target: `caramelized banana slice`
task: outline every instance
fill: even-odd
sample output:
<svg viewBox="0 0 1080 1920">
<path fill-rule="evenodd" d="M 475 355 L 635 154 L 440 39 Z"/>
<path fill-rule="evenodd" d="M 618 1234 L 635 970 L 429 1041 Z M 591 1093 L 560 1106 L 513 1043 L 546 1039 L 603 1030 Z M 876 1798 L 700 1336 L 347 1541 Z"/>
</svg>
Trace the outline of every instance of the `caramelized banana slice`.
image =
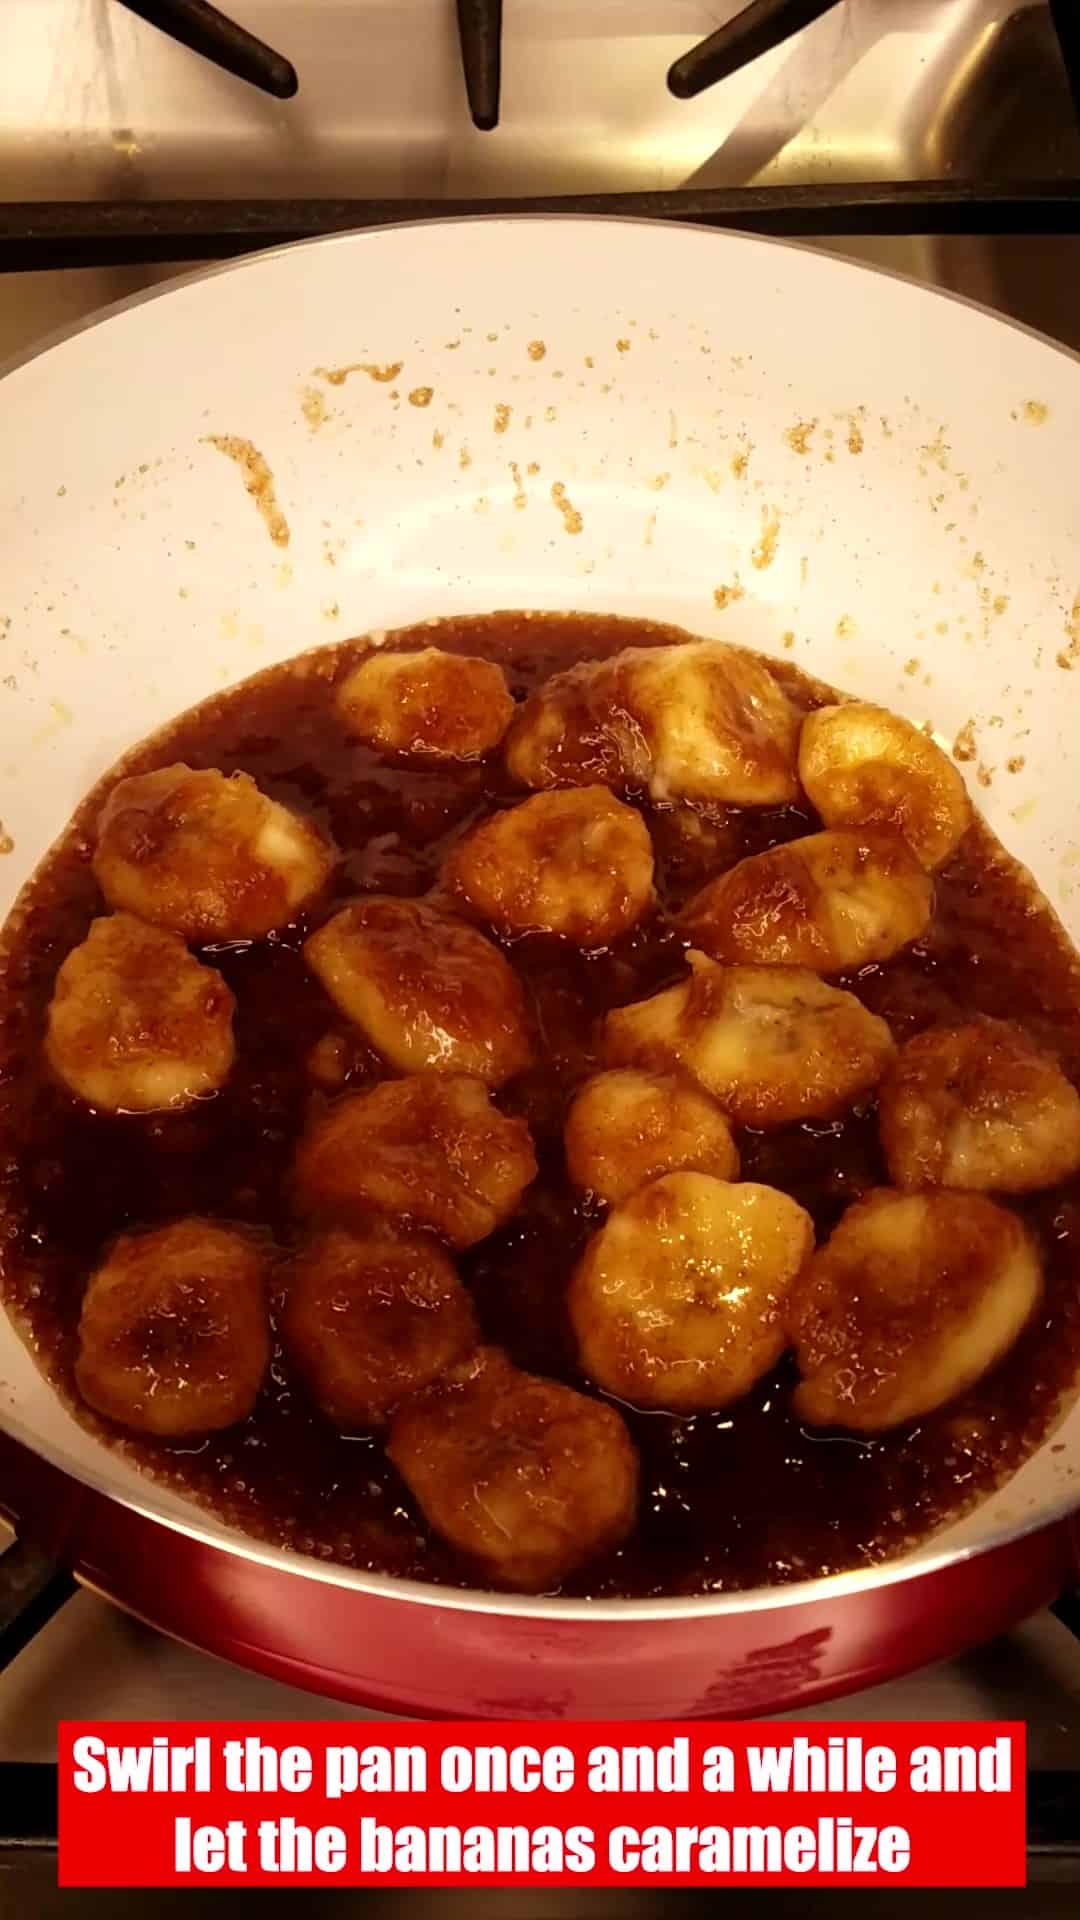
<svg viewBox="0 0 1080 1920">
<path fill-rule="evenodd" d="M 502 953 L 477 930 L 419 900 L 373 896 L 339 912 L 305 942 L 305 960 L 340 1011 L 399 1072 L 443 1072 L 474 1075 L 497 1087 L 530 1063 L 530 1049 L 524 998 L 516 976 Z"/>
<path fill-rule="evenodd" d="M 79 1099 L 104 1112 L 146 1112 L 183 1107 L 216 1091 L 225 1082 L 234 1061 L 233 996 L 219 972 L 196 961 L 180 938 L 122 913 L 93 920 L 85 940 L 69 954 L 59 969 L 47 1015 L 45 1053 L 51 1069 Z"/>
<path fill-rule="evenodd" d="M 271 1345 L 265 1290 L 266 1257 L 249 1236 L 194 1216 L 152 1231 L 120 1237 L 88 1283 L 81 1310 L 75 1376 L 80 1395 L 96 1411 L 130 1430 L 171 1440 L 221 1430 L 249 1416 L 270 1361 Z"/>
<path fill-rule="evenodd" d="M 575 1186 L 615 1205 L 658 1177 L 679 1170 L 694 1170 L 722 1180 L 737 1180 L 740 1163 L 729 1124 L 713 1100 L 690 1082 L 677 1077 L 630 1068 L 599 1073 L 583 1084 L 568 1113 L 564 1135 L 568 1171 Z"/>
<path fill-rule="evenodd" d="M 387 1453 L 433 1528 L 476 1565 L 480 1578 L 497 1587 L 536 1593 L 556 1589 L 570 1571 L 625 1539 L 635 1523 L 638 1483 L 638 1459 L 624 1423 L 615 1410 L 557 1383 L 516 1370 L 500 1351 L 488 1347 L 450 1371 L 437 1386 L 406 1405 L 393 1420 Z"/>
<path fill-rule="evenodd" d="M 826 826 L 886 826 L 899 832 L 926 869 L 938 868 L 952 853 L 970 824 L 972 809 L 962 777 L 947 757 L 925 733 L 904 718 L 869 703 L 853 702 L 824 707 L 808 715 L 802 729 L 799 752 L 799 777 L 808 797 Z"/>
<path fill-rule="evenodd" d="M 93 872 L 108 903 L 201 944 L 254 940 L 288 924 L 323 889 L 337 857 L 332 847 L 313 824 L 263 794 L 249 775 L 177 765 L 120 780 L 107 798 L 98 823 Z"/>
<path fill-rule="evenodd" d="M 906 1042 L 882 1086 L 879 1104 L 880 1135 L 890 1175 L 899 1188 L 940 1186 L 1022 1193 L 1050 1187 L 1080 1171 L 1080 1097 L 1054 1060 L 1036 1048 L 1019 1026 L 981 1017 L 958 1028 L 929 1030 Z"/>
<path fill-rule="evenodd" d="M 948 1192 L 904 1194 L 881 1188 L 848 1209 L 824 1247 L 815 1254 L 792 1296 L 788 1311 L 802 1382 L 794 1394 L 794 1411 L 805 1423 L 873 1433 L 918 1420 L 965 1392 L 1006 1354 L 1042 1297 L 1042 1276 L 1037 1252 L 1020 1222 L 1010 1211 L 979 1195 Z"/>
<path fill-rule="evenodd" d="M 562 935 L 584 948 L 597 948 L 617 940 L 639 921 L 652 904 L 653 854 L 649 833 L 639 813 L 614 798 L 605 786 L 540 794 L 515 807 L 492 816 L 457 844 L 446 863 L 445 878 L 452 889 L 501 932 L 509 935 L 538 931 Z"/>
<path fill-rule="evenodd" d="M 888 1026 L 848 992 L 831 987 L 803 968 L 723 966 L 691 951 L 689 979 L 649 999 L 611 1012 L 604 1023 L 604 1053 L 610 1063 L 660 1067 L 680 1066 L 712 1094 L 736 1126 L 772 1128 L 798 1120 L 834 1118 L 877 1085 L 896 1050 Z"/>
<path fill-rule="evenodd" d="M 738 806 L 780 805 L 795 799 L 799 715 L 764 662 L 749 653 L 716 640 L 647 649 L 628 649 L 610 659 L 578 665 L 549 679 L 518 711 L 506 740 L 506 762 L 511 775 L 526 787 L 601 785 L 647 788 L 654 799 L 715 800 Z"/>
<path fill-rule="evenodd" d="M 721 961 L 801 966 L 825 973 L 843 972 L 888 959 L 926 930 L 932 908 L 932 888 L 928 877 L 903 840 L 885 829 L 827 831 L 790 842 L 743 860 L 704 887 L 685 907 L 679 925 L 695 946 Z"/>
<path fill-rule="evenodd" d="M 483 1082 L 463 1076 L 433 1075 L 385 1082 L 367 1092 L 343 1097 L 310 1126 L 299 1143 L 295 1164 L 295 1201 L 303 1213 L 364 1228 L 378 1214 L 431 1229 L 456 1248 L 465 1248 L 486 1237 L 511 1214 L 538 1169 L 526 1123 L 506 1117 L 493 1105 Z"/>
<path fill-rule="evenodd" d="M 479 760 L 497 748 L 515 709 L 501 668 L 486 660 L 447 653 L 431 646 L 414 652 L 373 651 L 341 682 L 336 695 L 337 710 L 349 733 L 376 749 L 388 753 L 465 761 Z"/>
<path fill-rule="evenodd" d="M 700 1173 L 682 1172 L 658 1179 L 615 1209 L 587 1246 L 570 1284 L 568 1306 L 582 1368 L 600 1386 L 635 1406 L 693 1413 L 721 1408 L 741 1397 L 777 1363 L 788 1342 L 784 1313 L 788 1292 L 815 1244 L 811 1219 L 795 1201 L 776 1189 L 753 1183 L 729 1184 Z"/>
<path fill-rule="evenodd" d="M 425 1387 L 479 1343 L 470 1300 L 447 1253 L 425 1235 L 392 1235 L 384 1230 L 359 1236 L 335 1229 L 316 1238 L 290 1265 L 280 1327 L 285 1348 L 317 1404 L 332 1422 L 344 1430 L 368 1430 L 384 1425 L 397 1404 Z"/>
</svg>

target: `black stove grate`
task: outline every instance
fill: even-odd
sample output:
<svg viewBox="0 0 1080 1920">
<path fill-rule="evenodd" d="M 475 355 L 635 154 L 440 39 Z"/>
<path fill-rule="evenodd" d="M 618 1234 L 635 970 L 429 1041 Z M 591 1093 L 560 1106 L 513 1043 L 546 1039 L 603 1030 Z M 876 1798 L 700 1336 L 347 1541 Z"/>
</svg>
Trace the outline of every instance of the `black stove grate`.
<svg viewBox="0 0 1080 1920">
<path fill-rule="evenodd" d="M 204 0 L 119 0 L 128 10 L 226 71 L 279 98 L 289 98 L 297 93 L 300 81 L 292 63 Z M 669 90 L 680 98 L 693 98 L 791 37 L 836 6 L 840 0 L 752 0 L 732 18 L 675 61 L 667 75 Z M 499 120 L 502 17 L 502 0 L 456 0 L 459 41 L 466 95 L 474 124 L 481 131 L 493 131 Z M 1080 25 L 1074 0 L 1050 0 L 1071 82 L 1080 102 Z"/>
<path fill-rule="evenodd" d="M 0 202 L 0 272 L 135 265 L 226 258 L 297 239 L 392 223 L 466 215 L 568 213 L 694 222 L 788 236 L 934 234 L 1080 234 L 1080 180 L 942 180 L 914 183 L 867 183 L 450 200 L 272 198 L 121 202 Z M 289 61 L 202 0 L 120 0 L 129 10 L 243 80 L 287 99 L 303 82 Z M 731 22 L 675 62 L 667 79 L 673 92 L 687 97 L 719 81 L 826 10 L 836 0 L 756 0 Z M 475 125 L 486 131 L 498 125 L 502 0 L 456 0 L 465 92 Z M 1080 115 L 1080 9 L 1075 0 L 1049 0 L 1071 89 Z"/>
<path fill-rule="evenodd" d="M 1044 181 L 872 183 L 754 188 L 692 188 L 663 191 L 455 199 L 321 198 L 47 202 L 0 202 L 0 273 L 227 259 L 273 246 L 345 231 L 426 220 L 517 214 L 617 217 L 714 226 L 791 237 L 934 234 L 1080 234 L 1080 181 Z"/>
</svg>

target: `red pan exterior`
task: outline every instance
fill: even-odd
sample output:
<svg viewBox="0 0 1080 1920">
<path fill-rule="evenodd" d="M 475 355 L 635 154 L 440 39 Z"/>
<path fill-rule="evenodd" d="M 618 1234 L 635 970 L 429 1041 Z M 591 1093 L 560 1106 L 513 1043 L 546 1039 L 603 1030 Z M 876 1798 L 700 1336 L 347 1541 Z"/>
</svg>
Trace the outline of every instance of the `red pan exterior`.
<svg viewBox="0 0 1080 1920">
<path fill-rule="evenodd" d="M 357 1592 L 230 1554 L 174 1532 L 82 1487 L 0 1435 L 0 1503 L 20 1516 L 20 1524 L 100 1592 L 168 1634 L 279 1680 L 345 1701 L 407 1715 L 473 1718 L 654 1718 L 751 1715 L 787 1710 L 881 1682 L 989 1639 L 1049 1601 L 1080 1574 L 1080 1528 L 1076 1517 L 943 1570 L 826 1600 L 787 1603 L 765 1611 L 715 1612 L 690 1618 L 570 1620 L 471 1611 Z"/>
</svg>

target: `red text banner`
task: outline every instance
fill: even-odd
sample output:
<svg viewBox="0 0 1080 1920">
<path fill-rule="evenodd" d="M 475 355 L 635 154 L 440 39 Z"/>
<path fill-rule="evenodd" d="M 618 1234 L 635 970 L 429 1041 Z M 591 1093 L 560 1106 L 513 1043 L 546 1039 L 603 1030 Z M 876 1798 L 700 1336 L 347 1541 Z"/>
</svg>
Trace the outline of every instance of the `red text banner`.
<svg viewBox="0 0 1080 1920">
<path fill-rule="evenodd" d="M 60 1884 L 66 1886 L 255 1886 L 316 1884 L 419 1886 L 821 1885 L 1000 1886 L 1023 1885 L 1025 1864 L 1025 1728 L 1012 1723 L 737 1723 L 236 1723 L 63 1723 L 59 1730 Z"/>
</svg>

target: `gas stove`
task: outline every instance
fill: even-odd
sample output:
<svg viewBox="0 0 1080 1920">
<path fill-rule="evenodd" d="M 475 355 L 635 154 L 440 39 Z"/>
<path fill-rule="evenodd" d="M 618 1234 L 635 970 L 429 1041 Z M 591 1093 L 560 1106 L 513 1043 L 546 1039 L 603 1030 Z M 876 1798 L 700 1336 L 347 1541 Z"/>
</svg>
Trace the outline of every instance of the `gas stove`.
<svg viewBox="0 0 1080 1920">
<path fill-rule="evenodd" d="M 1080 349 L 1080 17 L 1071 0 L 855 0 L 754 10 L 809 24 L 769 45 L 723 38 L 694 53 L 743 9 L 708 0 L 231 0 L 233 24 L 186 0 L 6 0 L 0 112 L 0 360 L 187 265 L 304 235 L 456 211 L 589 211 L 752 227 L 829 246 L 994 305 Z M 0 1556 L 0 1912 L 52 1912 L 56 1724 L 60 1717 L 277 1719 L 363 1715 L 253 1676 L 169 1641 L 58 1574 L 46 1579 L 22 1550 Z M 1023 1718 L 1029 1731 L 1031 1874 L 1047 1895 L 1025 1912 L 1073 1911 L 1080 1872 L 1080 1605 L 1071 1597 L 971 1656 L 820 1709 L 806 1718 Z M 350 1897 L 327 1890 L 311 1897 L 328 1908 Z M 542 1909 L 570 1908 L 571 1895 L 549 1894 Z M 817 1912 L 811 1895 L 799 1895 L 799 1914 Z"/>
<path fill-rule="evenodd" d="M 23 267 L 213 258 L 280 239 L 450 209 L 559 206 L 809 233 L 967 233 L 1075 229 L 1080 145 L 1074 102 L 1080 78 L 1080 24 L 1072 0 L 768 0 L 752 8 L 703 0 L 360 0 L 232 0 L 254 42 L 213 21 L 213 8 L 178 0 L 5 0 L 5 58 L 0 75 L 0 265 Z M 774 23 L 764 36 L 739 27 L 762 10 Z M 787 25 L 814 14 L 804 30 L 783 38 Z"/>
</svg>

